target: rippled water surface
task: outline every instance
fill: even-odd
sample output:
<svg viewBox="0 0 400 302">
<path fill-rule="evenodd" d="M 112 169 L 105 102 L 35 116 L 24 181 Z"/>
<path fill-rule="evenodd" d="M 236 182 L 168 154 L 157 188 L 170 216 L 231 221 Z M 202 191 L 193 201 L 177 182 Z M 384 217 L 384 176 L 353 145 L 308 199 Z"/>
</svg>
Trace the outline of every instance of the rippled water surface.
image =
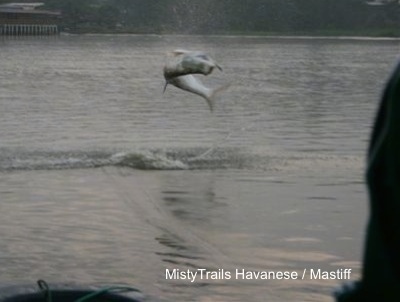
<svg viewBox="0 0 400 302">
<path fill-rule="evenodd" d="M 0 282 L 33 282 L 40 278 L 50 282 L 111 283 L 128 283 L 155 297 L 169 301 L 329 301 L 332 289 L 343 280 L 317 280 L 307 277 L 302 280 L 243 280 L 235 276 L 236 269 L 250 271 L 289 271 L 301 274 L 307 269 L 334 271 L 352 268 L 352 281 L 359 275 L 365 222 L 368 215 L 363 175 L 365 152 L 375 112 L 384 83 L 396 61 L 400 48 L 399 40 L 300 38 L 264 38 L 248 37 L 63 35 L 55 38 L 0 39 Z M 164 81 L 162 71 L 166 53 L 176 48 L 198 49 L 208 51 L 224 69 L 202 79 L 207 86 L 232 85 L 218 96 L 215 112 L 210 113 L 206 102 L 199 97 L 169 86 L 162 95 Z M 166 280 L 166 269 L 194 272 L 198 269 L 221 274 L 216 278 L 190 280 Z"/>
</svg>

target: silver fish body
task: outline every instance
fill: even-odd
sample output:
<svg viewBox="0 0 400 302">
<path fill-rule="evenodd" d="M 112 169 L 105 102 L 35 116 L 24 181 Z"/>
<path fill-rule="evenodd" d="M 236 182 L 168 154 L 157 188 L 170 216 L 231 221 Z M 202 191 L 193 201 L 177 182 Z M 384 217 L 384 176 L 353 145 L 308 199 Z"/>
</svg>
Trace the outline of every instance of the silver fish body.
<svg viewBox="0 0 400 302">
<path fill-rule="evenodd" d="M 215 93 L 213 89 L 207 88 L 207 87 L 203 85 L 203 83 L 192 75 L 190 74 L 186 75 L 180 76 L 170 79 L 169 84 L 171 84 L 178 88 L 198 95 L 204 98 L 207 102 L 211 111 L 213 111 L 214 105 L 213 99 L 212 98 L 214 94 Z"/>
<path fill-rule="evenodd" d="M 214 97 L 216 93 L 228 87 L 230 85 L 227 85 L 214 89 L 209 88 L 203 85 L 203 84 L 200 80 L 193 76 L 193 74 L 199 74 L 208 75 L 216 68 L 222 71 L 222 68 L 211 58 L 203 52 L 197 51 L 176 50 L 170 53 L 166 64 L 164 67 L 164 75 L 166 82 L 164 89 L 164 93 L 168 83 L 176 87 L 203 97 L 207 102 L 211 111 L 213 111 L 214 105 Z"/>
<path fill-rule="evenodd" d="M 169 58 L 164 68 L 164 75 L 166 79 L 189 74 L 199 74 L 208 75 L 213 71 L 215 67 L 222 71 L 222 68 L 210 57 L 204 53 L 199 51 L 194 51 L 176 50 L 171 53 Z"/>
</svg>

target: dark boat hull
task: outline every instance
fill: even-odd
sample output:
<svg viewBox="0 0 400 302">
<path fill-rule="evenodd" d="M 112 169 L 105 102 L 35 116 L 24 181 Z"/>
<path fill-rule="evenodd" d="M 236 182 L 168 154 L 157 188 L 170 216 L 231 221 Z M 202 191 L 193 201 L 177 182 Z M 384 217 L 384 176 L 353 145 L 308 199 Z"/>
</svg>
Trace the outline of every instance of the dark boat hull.
<svg viewBox="0 0 400 302">
<path fill-rule="evenodd" d="M 140 291 L 130 287 L 118 285 L 119 286 L 111 285 L 91 285 L 61 284 L 50 284 L 38 282 L 38 284 L 26 285 L 13 285 L 0 287 L 0 302 L 139 302 L 148 301 Z"/>
</svg>

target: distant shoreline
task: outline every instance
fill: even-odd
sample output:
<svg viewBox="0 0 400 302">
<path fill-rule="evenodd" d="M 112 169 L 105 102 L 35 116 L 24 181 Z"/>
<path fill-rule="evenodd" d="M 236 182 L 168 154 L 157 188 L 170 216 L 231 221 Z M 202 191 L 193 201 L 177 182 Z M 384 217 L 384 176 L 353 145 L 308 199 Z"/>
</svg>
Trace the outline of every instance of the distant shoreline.
<svg viewBox="0 0 400 302">
<path fill-rule="evenodd" d="M 211 37 L 209 38 L 216 37 L 237 38 L 241 37 L 250 39 L 253 38 L 278 39 L 304 39 L 304 40 L 308 39 L 345 40 L 373 40 L 400 41 L 400 36 L 395 37 L 381 36 L 374 36 L 346 35 L 338 36 L 330 35 L 332 36 L 316 35 L 263 35 L 225 34 L 183 34 L 173 33 L 175 34 L 165 33 L 161 34 L 157 33 L 144 33 L 122 32 L 68 32 L 60 32 L 61 35 L 86 35 L 91 36 L 101 35 L 130 36 L 154 36 L 159 37 L 178 36 L 176 37 L 182 36 L 182 37 L 186 36 Z"/>
<path fill-rule="evenodd" d="M 309 37 L 348 37 L 393 38 L 400 38 L 400 29 L 389 29 L 365 30 L 341 30 L 319 31 L 279 32 L 259 32 L 247 31 L 249 32 L 241 31 L 228 31 L 208 33 L 193 33 L 177 32 L 136 30 L 124 29 L 86 28 L 79 28 L 74 30 L 68 29 L 61 30 L 61 32 L 71 34 L 125 34 L 148 35 L 178 35 L 219 36 L 245 36 L 268 37 L 300 37 L 304 36 Z"/>
</svg>

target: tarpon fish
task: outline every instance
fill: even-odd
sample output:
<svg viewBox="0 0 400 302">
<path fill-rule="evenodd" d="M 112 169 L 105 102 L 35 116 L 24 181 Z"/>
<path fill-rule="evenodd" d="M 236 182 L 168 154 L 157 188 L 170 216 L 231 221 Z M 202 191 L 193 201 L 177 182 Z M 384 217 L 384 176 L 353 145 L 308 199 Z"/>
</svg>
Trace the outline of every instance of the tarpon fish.
<svg viewBox="0 0 400 302">
<path fill-rule="evenodd" d="M 166 65 L 164 67 L 164 77 L 166 81 L 164 88 L 164 93 L 168 84 L 175 86 L 183 90 L 196 94 L 204 98 L 207 102 L 211 111 L 213 111 L 214 105 L 214 96 L 219 92 L 227 88 L 230 85 L 226 85 L 213 89 L 204 86 L 200 80 L 193 76 L 193 74 L 199 74 L 208 75 L 216 68 L 222 71 L 222 69 L 213 59 L 203 52 L 198 51 L 176 50 L 169 54 Z"/>
</svg>

